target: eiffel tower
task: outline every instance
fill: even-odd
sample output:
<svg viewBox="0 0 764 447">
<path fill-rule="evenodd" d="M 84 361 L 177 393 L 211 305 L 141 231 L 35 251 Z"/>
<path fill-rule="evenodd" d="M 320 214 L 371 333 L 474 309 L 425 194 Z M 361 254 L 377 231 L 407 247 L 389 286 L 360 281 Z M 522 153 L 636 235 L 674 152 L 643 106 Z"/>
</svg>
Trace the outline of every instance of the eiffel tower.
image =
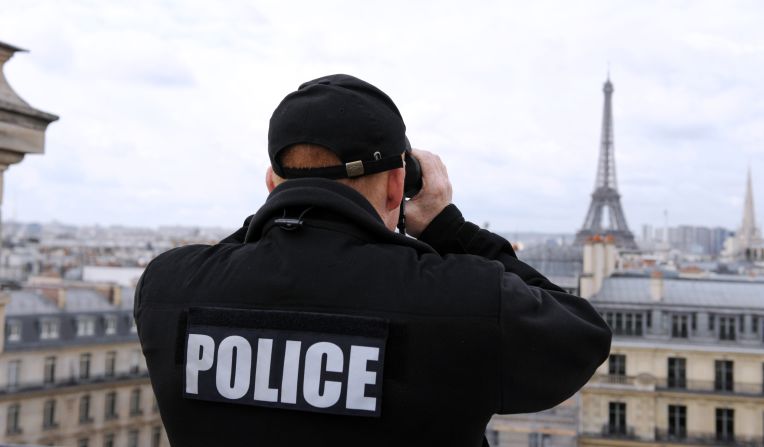
<svg viewBox="0 0 764 447">
<path fill-rule="evenodd" d="M 614 139 L 612 109 L 612 96 L 614 89 L 609 77 L 602 88 L 605 94 L 601 135 L 600 150 L 595 188 L 591 196 L 592 200 L 582 227 L 576 235 L 575 245 L 581 245 L 588 239 L 594 236 L 609 236 L 613 238 L 617 247 L 631 249 L 637 249 L 633 235 L 628 228 L 617 188 L 614 152 Z M 608 226 L 603 226 L 604 211 L 607 207 Z"/>
</svg>

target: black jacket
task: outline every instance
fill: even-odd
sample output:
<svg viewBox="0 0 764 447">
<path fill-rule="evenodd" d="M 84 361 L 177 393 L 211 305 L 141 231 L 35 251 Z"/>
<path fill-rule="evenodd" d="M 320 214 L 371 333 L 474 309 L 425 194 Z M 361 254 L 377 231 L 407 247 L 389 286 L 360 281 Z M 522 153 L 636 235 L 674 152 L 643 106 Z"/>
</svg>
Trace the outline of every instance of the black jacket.
<svg viewBox="0 0 764 447">
<path fill-rule="evenodd" d="M 568 294 L 517 258 L 509 242 L 464 220 L 454 205 L 447 207 L 417 240 L 387 230 L 370 204 L 359 193 L 337 182 L 305 178 L 286 182 L 274 190 L 262 208 L 239 230 L 216 245 L 192 245 L 171 250 L 157 257 L 147 268 L 136 291 L 135 312 L 139 335 L 167 434 L 173 447 L 218 446 L 481 446 L 486 425 L 494 413 L 533 412 L 552 407 L 578 391 L 608 355 L 612 333 L 587 301 Z M 305 348 L 321 338 L 354 341 L 335 341 L 347 358 L 351 344 L 380 341 L 380 356 L 356 364 L 356 379 L 347 379 L 348 359 L 332 368 L 329 353 L 317 357 L 318 389 L 297 388 L 298 405 L 261 402 L 251 396 L 255 380 L 255 359 L 263 348 L 258 337 L 273 341 L 273 360 L 268 383 L 274 396 L 287 395 L 285 353 L 278 340 L 302 339 L 300 362 L 293 380 L 309 381 Z M 251 357 L 242 357 L 243 344 L 226 357 L 233 369 L 253 365 L 248 377 L 221 369 L 222 336 L 214 335 L 226 330 L 236 331 L 252 346 Z M 332 382 L 342 397 L 331 410 L 307 405 L 308 394 L 329 396 Z M 375 405 L 375 413 L 346 409 L 343 398 L 353 392 Z M 188 334 L 209 331 L 218 353 L 194 342 Z M 222 388 L 233 390 L 239 383 L 243 398 L 221 399 Z M 249 224 L 252 241 L 243 243 Z M 362 380 L 351 392 L 349 380 Z M 271 329 L 258 336 L 252 330 Z"/>
</svg>

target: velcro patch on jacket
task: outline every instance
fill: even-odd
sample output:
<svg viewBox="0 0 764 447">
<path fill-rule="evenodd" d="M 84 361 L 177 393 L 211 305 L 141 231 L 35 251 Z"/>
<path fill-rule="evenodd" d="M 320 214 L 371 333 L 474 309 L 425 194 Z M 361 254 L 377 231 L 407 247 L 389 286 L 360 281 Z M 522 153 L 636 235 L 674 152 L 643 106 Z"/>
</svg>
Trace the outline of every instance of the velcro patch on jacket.
<svg viewBox="0 0 764 447">
<path fill-rule="evenodd" d="M 185 338 L 185 370 L 183 394 L 185 398 L 202 400 L 345 415 L 379 417 L 381 413 L 382 386 L 385 348 L 388 332 L 388 322 L 382 319 L 347 315 L 259 310 L 210 308 L 190 308 Z"/>
</svg>

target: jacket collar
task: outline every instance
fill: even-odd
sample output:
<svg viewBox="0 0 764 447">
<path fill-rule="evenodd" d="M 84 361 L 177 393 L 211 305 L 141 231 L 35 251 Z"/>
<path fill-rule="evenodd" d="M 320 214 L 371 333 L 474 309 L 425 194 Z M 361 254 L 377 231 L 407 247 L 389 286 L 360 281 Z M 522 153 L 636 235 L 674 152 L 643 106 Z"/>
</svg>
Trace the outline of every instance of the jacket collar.
<svg viewBox="0 0 764 447">
<path fill-rule="evenodd" d="M 435 252 L 430 246 L 417 240 L 389 230 L 384 224 L 377 212 L 364 196 L 352 188 L 336 181 L 318 178 L 308 178 L 304 179 L 292 179 L 281 184 L 272 191 L 264 204 L 251 219 L 248 232 L 253 240 L 259 239 L 266 228 L 275 218 L 281 217 L 285 210 L 305 209 L 310 206 L 324 210 L 340 216 L 348 222 L 370 233 L 381 241 L 410 246 L 424 252 Z"/>
</svg>

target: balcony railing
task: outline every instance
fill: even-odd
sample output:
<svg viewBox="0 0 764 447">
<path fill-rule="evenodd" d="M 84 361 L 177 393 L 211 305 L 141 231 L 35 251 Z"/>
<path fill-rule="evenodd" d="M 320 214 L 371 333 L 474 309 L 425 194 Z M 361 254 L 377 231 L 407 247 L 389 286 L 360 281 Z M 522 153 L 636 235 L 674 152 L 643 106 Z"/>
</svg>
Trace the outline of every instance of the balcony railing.
<svg viewBox="0 0 764 447">
<path fill-rule="evenodd" d="M 71 387 L 84 386 L 92 384 L 115 383 L 137 379 L 148 378 L 148 371 L 139 371 L 137 372 L 126 372 L 122 374 L 110 375 L 92 375 L 87 378 L 72 377 L 54 382 L 45 382 L 41 381 L 35 382 L 25 382 L 7 386 L 0 388 L 0 395 L 4 395 L 27 392 Z"/>
<path fill-rule="evenodd" d="M 597 383 L 601 383 L 619 385 L 629 385 L 633 386 L 635 383 L 635 377 L 631 376 L 620 375 L 602 374 L 598 374 L 593 377 L 591 381 Z"/>
<path fill-rule="evenodd" d="M 704 445 L 713 446 L 736 447 L 764 447 L 764 440 L 758 438 L 738 436 L 722 437 L 718 436 L 714 433 L 687 433 L 683 436 L 679 436 L 671 433 L 665 429 L 655 429 L 654 440 L 636 436 L 633 427 L 604 424 L 600 432 L 594 433 L 590 432 L 582 434 L 583 436 L 610 439 L 631 439 L 647 443 L 654 443 L 658 442 L 670 444 Z"/>
<path fill-rule="evenodd" d="M 619 438 L 632 439 L 636 438 L 634 428 L 629 426 L 608 424 L 604 424 L 602 427 L 601 434 L 603 437 L 612 438 Z"/>
<path fill-rule="evenodd" d="M 702 392 L 749 395 L 757 395 L 764 396 L 764 384 L 738 382 L 730 383 L 725 383 L 714 381 L 686 380 L 673 380 L 659 379 L 656 383 L 656 388 L 666 390 L 684 390 L 696 392 Z"/>
<path fill-rule="evenodd" d="M 655 429 L 655 441 L 680 444 L 703 445 L 723 446 L 746 447 L 764 447 L 764 440 L 757 438 L 737 436 L 718 436 L 714 433 L 686 433 L 684 437 L 669 433 L 669 431 L 664 429 Z"/>
<path fill-rule="evenodd" d="M 684 392 L 707 393 L 749 396 L 764 396 L 764 385 L 756 383 L 737 382 L 731 383 L 724 383 L 713 381 L 665 379 L 652 379 L 647 375 L 644 379 L 640 376 L 639 381 L 639 385 L 650 387 L 654 385 L 655 389 Z M 590 380 L 590 384 L 601 384 L 619 386 L 637 386 L 638 379 L 634 376 L 615 375 L 607 374 L 597 374 Z"/>
</svg>

